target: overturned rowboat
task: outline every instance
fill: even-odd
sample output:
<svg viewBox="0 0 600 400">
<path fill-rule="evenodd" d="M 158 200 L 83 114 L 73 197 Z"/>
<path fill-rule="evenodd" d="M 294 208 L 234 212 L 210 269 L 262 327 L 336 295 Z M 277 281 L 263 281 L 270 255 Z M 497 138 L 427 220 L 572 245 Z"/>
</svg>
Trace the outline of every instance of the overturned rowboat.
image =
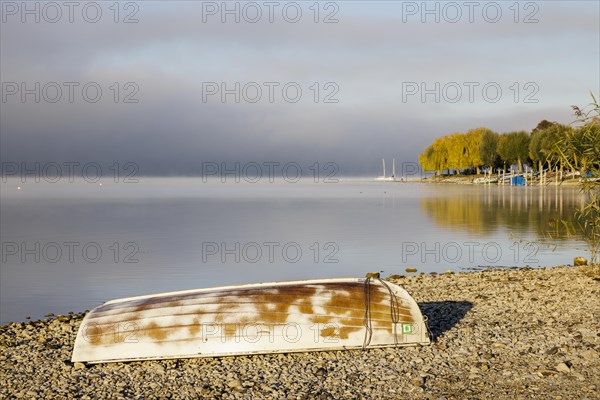
<svg viewBox="0 0 600 400">
<path fill-rule="evenodd" d="M 92 363 L 156 359 L 189 358 L 367 348 L 429 344 L 430 340 L 426 323 L 417 304 L 403 288 L 380 279 L 362 278 L 358 279 L 328 279 L 257 284 L 201 289 L 127 298 L 110 301 L 96 308 L 86 315 L 77 334 L 71 361 Z"/>
</svg>

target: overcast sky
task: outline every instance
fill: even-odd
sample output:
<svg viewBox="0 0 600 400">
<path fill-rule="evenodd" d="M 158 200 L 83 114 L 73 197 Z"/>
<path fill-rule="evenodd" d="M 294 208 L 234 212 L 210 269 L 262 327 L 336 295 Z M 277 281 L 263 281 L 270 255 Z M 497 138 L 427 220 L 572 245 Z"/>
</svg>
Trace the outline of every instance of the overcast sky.
<svg viewBox="0 0 600 400">
<path fill-rule="evenodd" d="M 2 1 L 1 50 L 1 74 L 2 86 L 0 156 L 3 162 L 97 162 L 101 164 L 136 162 L 142 175 L 200 174 L 202 162 L 296 162 L 308 166 L 315 162 L 337 162 L 342 175 L 373 175 L 380 172 L 381 157 L 396 158 L 397 163 L 416 161 L 419 153 L 436 137 L 484 125 L 500 132 L 532 128 L 542 119 L 571 122 L 570 106 L 590 103 L 589 91 L 600 93 L 600 10 L 598 1 L 490 2 L 428 2 L 426 14 L 422 2 L 379 1 L 291 2 L 227 2 L 232 13 L 223 13 L 223 2 L 155 1 L 121 3 L 117 11 L 113 2 L 76 3 L 71 10 L 63 3 L 29 2 L 31 13 L 25 13 L 21 2 Z"/>
</svg>

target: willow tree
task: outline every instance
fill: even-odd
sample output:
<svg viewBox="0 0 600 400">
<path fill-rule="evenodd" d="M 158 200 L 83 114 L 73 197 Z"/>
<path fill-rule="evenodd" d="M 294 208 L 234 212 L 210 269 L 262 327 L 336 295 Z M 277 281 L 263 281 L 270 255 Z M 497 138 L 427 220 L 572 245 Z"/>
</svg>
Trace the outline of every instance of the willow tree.
<svg viewBox="0 0 600 400">
<path fill-rule="evenodd" d="M 533 163 L 538 163 L 538 170 L 541 171 L 546 161 L 546 156 L 544 152 L 542 152 L 542 144 L 544 137 L 546 133 L 544 130 L 534 130 L 531 136 L 528 150 L 529 156 Z"/>
<path fill-rule="evenodd" d="M 520 131 L 516 132 L 513 132 L 502 135 L 499 141 L 497 151 L 503 161 L 509 164 L 517 164 L 519 172 L 523 171 L 522 165 L 523 161 L 527 160 L 529 149 L 529 144 L 530 138 L 528 133 L 524 131 Z"/>
<path fill-rule="evenodd" d="M 420 154 L 419 161 L 424 171 L 436 171 L 436 175 L 440 175 L 443 170 L 451 168 L 449 164 L 449 138 L 445 136 L 435 139 L 431 145 L 426 148 L 424 152 Z"/>
<path fill-rule="evenodd" d="M 498 143 L 500 138 L 499 134 L 489 129 L 485 128 L 478 128 L 483 130 L 481 136 L 481 140 L 479 148 L 479 154 L 482 164 L 491 168 L 495 165 L 499 157 L 497 151 Z"/>
<path fill-rule="evenodd" d="M 538 163 L 538 167 L 541 171 L 545 163 L 550 170 L 558 163 L 564 166 L 564 162 L 557 151 L 556 144 L 562 142 L 565 138 L 573 133 L 574 128 L 557 123 L 550 123 L 543 128 L 533 129 L 528 152 L 529 156 L 534 163 Z"/>
<path fill-rule="evenodd" d="M 544 130 L 558 123 L 556 122 L 551 122 L 545 119 L 541 121 L 540 121 L 534 129 L 533 128 L 531 133 L 532 135 L 535 133 L 539 131 Z"/>
<path fill-rule="evenodd" d="M 455 169 L 457 174 L 460 174 L 460 170 L 467 167 L 467 160 L 465 144 L 465 138 L 464 134 L 460 133 L 454 133 L 447 136 L 448 144 L 448 164 L 451 168 Z"/>
<path fill-rule="evenodd" d="M 436 171 L 436 175 L 439 175 L 440 172 L 437 165 L 435 164 L 434 159 L 435 153 L 434 155 L 435 150 L 433 145 L 429 145 L 419 156 L 419 162 L 423 171 Z"/>
<path fill-rule="evenodd" d="M 468 131 L 465 135 L 466 164 L 470 167 L 475 167 L 479 175 L 480 167 L 483 163 L 480 153 L 480 149 L 482 141 L 483 135 L 490 129 L 484 128 L 476 128 Z"/>
<path fill-rule="evenodd" d="M 450 157 L 450 142 L 449 137 L 445 136 L 435 140 L 433 144 L 434 148 L 434 162 L 440 172 L 447 169 L 449 174 L 449 169 L 451 168 L 449 159 Z"/>
</svg>

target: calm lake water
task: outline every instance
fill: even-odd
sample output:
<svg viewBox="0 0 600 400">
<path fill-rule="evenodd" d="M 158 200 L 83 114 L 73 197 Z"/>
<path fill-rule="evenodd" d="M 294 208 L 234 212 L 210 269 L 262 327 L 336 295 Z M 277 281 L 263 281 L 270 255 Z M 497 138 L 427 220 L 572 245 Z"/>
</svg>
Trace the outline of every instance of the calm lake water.
<svg viewBox="0 0 600 400">
<path fill-rule="evenodd" d="M 370 271 L 384 271 L 383 276 L 405 273 L 405 267 L 416 267 L 421 272 L 439 272 L 487 267 L 548 266 L 572 262 L 573 256 L 586 254 L 583 243 L 571 238 L 547 238 L 554 221 L 571 217 L 574 209 L 581 205 L 582 197 L 576 187 L 517 187 L 438 185 L 411 183 L 385 183 L 356 179 L 345 179 L 337 183 L 289 182 L 223 183 L 218 180 L 203 182 L 201 178 L 139 178 L 139 183 L 83 182 L 33 183 L 21 184 L 15 180 L 3 181 L 0 201 L 2 254 L 0 289 L 2 323 L 42 317 L 49 312 L 60 313 L 89 309 L 114 298 L 219 285 L 312 278 L 361 276 Z"/>
</svg>

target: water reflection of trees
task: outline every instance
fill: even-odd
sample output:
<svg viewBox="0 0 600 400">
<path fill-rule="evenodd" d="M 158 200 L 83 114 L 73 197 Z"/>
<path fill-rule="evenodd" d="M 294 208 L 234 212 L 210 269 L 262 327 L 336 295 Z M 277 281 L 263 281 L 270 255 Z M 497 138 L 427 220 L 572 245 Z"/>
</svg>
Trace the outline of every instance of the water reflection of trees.
<svg viewBox="0 0 600 400">
<path fill-rule="evenodd" d="M 574 209 L 582 204 L 583 197 L 576 188 L 546 187 L 512 187 L 508 186 L 500 187 L 494 185 L 476 190 L 465 190 L 459 194 L 437 197 L 425 197 L 420 200 L 420 206 L 435 223 L 441 226 L 461 229 L 471 233 L 480 234 L 504 229 L 515 233 L 522 232 L 534 232 L 541 238 L 546 238 L 550 235 L 556 238 L 556 224 L 562 221 L 574 222 Z M 558 234 L 559 238 L 565 238 L 564 234 Z"/>
</svg>

